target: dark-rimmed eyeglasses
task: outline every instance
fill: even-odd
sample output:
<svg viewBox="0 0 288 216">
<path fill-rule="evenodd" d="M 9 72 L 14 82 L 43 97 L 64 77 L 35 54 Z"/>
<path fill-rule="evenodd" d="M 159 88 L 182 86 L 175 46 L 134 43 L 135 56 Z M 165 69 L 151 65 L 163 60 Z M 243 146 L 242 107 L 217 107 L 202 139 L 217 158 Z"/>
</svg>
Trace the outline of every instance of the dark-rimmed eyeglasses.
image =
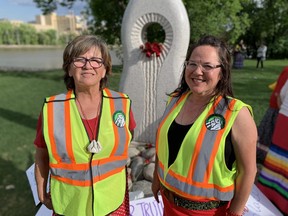
<svg viewBox="0 0 288 216">
<path fill-rule="evenodd" d="M 82 67 L 86 66 L 87 62 L 89 62 L 90 66 L 95 69 L 100 68 L 103 64 L 104 62 L 102 58 L 93 57 L 89 59 L 88 59 L 84 57 L 77 57 L 79 58 L 74 58 L 73 61 L 74 66 L 78 68 L 82 68 Z"/>
<path fill-rule="evenodd" d="M 191 61 L 185 61 L 184 64 L 187 70 L 188 69 L 194 71 L 200 66 L 201 66 L 201 71 L 204 72 L 208 72 L 213 71 L 213 70 L 222 66 L 221 64 L 217 65 L 209 64 L 199 64 L 195 62 Z"/>
</svg>

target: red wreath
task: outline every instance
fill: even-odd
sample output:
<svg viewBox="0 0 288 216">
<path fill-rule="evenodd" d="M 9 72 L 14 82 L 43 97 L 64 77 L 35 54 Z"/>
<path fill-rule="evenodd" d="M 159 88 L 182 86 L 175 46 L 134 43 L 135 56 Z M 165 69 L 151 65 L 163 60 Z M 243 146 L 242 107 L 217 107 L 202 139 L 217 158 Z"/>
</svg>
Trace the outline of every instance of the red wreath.
<svg viewBox="0 0 288 216">
<path fill-rule="evenodd" d="M 140 48 L 141 50 L 142 48 L 142 52 L 146 53 L 146 56 L 150 58 L 155 52 L 157 58 L 158 57 L 159 57 L 163 49 L 163 45 L 159 43 L 155 42 L 146 42 L 145 45 L 141 45 Z"/>
</svg>

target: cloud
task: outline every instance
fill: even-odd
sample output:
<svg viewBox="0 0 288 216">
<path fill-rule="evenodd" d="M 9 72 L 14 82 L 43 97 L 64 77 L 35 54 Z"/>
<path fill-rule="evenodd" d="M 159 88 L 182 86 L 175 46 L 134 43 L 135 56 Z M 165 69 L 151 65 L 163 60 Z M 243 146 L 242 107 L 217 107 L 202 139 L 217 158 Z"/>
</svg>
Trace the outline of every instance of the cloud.
<svg viewBox="0 0 288 216">
<path fill-rule="evenodd" d="M 36 4 L 32 1 L 34 0 L 10 0 L 11 3 L 19 6 L 36 6 Z"/>
</svg>

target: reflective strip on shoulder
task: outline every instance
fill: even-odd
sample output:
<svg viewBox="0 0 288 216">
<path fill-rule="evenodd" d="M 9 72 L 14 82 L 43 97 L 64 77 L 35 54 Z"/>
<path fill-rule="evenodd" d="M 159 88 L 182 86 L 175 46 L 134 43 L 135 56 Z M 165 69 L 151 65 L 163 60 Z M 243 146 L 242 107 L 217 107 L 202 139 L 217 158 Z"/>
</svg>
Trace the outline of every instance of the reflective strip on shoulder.
<svg viewBox="0 0 288 216">
<path fill-rule="evenodd" d="M 46 102 L 59 101 L 63 101 L 68 99 L 75 98 L 75 95 L 74 95 L 72 90 L 71 90 L 66 93 L 62 93 L 51 97 L 47 97 L 45 101 Z"/>
<path fill-rule="evenodd" d="M 103 96 L 104 96 L 112 98 L 128 98 L 126 99 L 130 98 L 125 94 L 120 92 L 117 92 L 107 88 L 106 87 L 103 91 Z"/>
</svg>

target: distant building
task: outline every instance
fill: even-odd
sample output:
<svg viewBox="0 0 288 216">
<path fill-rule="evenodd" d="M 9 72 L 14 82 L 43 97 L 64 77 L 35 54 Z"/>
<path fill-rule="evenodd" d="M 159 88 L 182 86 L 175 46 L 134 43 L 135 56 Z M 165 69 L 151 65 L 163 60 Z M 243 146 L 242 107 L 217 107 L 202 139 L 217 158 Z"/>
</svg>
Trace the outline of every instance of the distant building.
<svg viewBox="0 0 288 216">
<path fill-rule="evenodd" d="M 38 15 L 37 14 L 35 23 L 28 23 L 35 27 L 37 31 L 52 29 L 56 31 L 59 35 L 66 34 L 74 34 L 78 35 L 82 33 L 83 31 L 87 30 L 87 26 L 86 21 L 80 16 L 76 16 L 72 13 L 67 15 L 62 16 L 58 16 L 55 12 L 50 14 L 46 15 Z"/>
</svg>

